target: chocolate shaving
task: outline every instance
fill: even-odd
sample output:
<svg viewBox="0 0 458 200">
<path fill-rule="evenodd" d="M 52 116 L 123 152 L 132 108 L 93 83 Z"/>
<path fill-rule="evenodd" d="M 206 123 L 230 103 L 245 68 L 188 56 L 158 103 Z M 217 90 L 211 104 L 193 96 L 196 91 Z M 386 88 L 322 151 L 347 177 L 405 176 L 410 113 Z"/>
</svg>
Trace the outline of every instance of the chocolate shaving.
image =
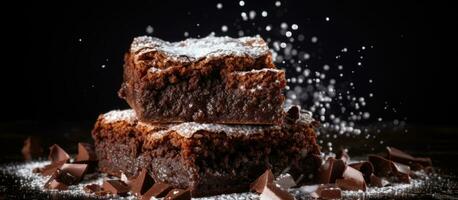
<svg viewBox="0 0 458 200">
<path fill-rule="evenodd" d="M 93 145 L 86 143 L 78 143 L 78 153 L 76 157 L 76 161 L 80 162 L 83 161 L 97 161 L 97 158 L 94 149 Z"/>
<path fill-rule="evenodd" d="M 142 199 L 151 199 L 151 197 L 161 198 L 168 194 L 170 190 L 174 189 L 168 184 L 159 182 L 156 182 L 144 195 L 143 193 Z"/>
<path fill-rule="evenodd" d="M 315 198 L 324 199 L 340 199 L 341 197 L 341 189 L 336 186 L 334 185 L 336 184 L 320 184 L 322 185 L 317 185 L 305 186 L 304 189 L 307 193 L 309 193 L 311 197 Z"/>
<path fill-rule="evenodd" d="M 33 172 L 35 173 L 39 173 L 44 176 L 50 176 L 59 168 L 64 164 L 65 164 L 66 161 L 60 161 L 58 162 L 53 163 L 43 166 L 45 167 L 39 167 L 34 169 Z"/>
<path fill-rule="evenodd" d="M 104 191 L 106 191 L 112 194 L 118 195 L 122 196 L 127 194 L 129 191 L 129 187 L 123 182 L 119 180 L 105 180 L 102 186 Z"/>
<path fill-rule="evenodd" d="M 135 179 L 130 182 L 131 191 L 136 195 L 142 195 L 154 184 L 154 180 L 149 174 L 147 169 L 143 168 Z"/>
<path fill-rule="evenodd" d="M 406 183 L 410 183 L 410 177 L 409 175 L 411 171 L 410 172 L 410 167 L 406 165 L 400 163 L 392 162 L 392 168 L 394 173 L 400 182 Z"/>
<path fill-rule="evenodd" d="M 63 161 L 67 162 L 70 158 L 70 157 L 61 147 L 56 144 L 55 144 L 50 147 L 50 152 L 48 157 L 51 162 L 53 163 Z"/>
<path fill-rule="evenodd" d="M 97 184 L 91 184 L 84 186 L 83 190 L 85 191 L 83 192 L 90 193 L 101 193 L 99 192 L 103 191 L 102 186 L 101 186 Z"/>
<path fill-rule="evenodd" d="M 55 179 L 52 178 L 46 182 L 44 188 L 49 189 L 66 190 L 68 189 L 68 186 L 65 184 L 60 182 Z"/>
<path fill-rule="evenodd" d="M 319 168 L 318 173 L 318 177 L 319 183 L 325 184 L 330 183 L 334 183 L 336 179 L 341 178 L 345 170 L 346 166 L 343 160 L 330 157 L 329 157 L 323 165 Z"/>
<path fill-rule="evenodd" d="M 41 143 L 40 139 L 36 137 L 30 136 L 24 141 L 24 145 L 21 152 L 22 152 L 24 159 L 24 160 L 29 161 L 35 158 L 39 157 L 43 155 L 43 148 L 41 147 Z"/>
<path fill-rule="evenodd" d="M 376 175 L 372 174 L 370 176 L 370 183 L 372 186 L 379 187 L 384 187 L 390 184 L 389 181 L 384 178 L 377 177 Z"/>
<path fill-rule="evenodd" d="M 344 190 L 360 190 L 365 191 L 366 189 L 366 184 L 363 176 L 362 173 L 355 169 L 349 166 L 348 166 L 344 172 L 342 176 L 344 178 L 336 180 L 336 185 L 340 188 Z"/>
<path fill-rule="evenodd" d="M 270 183 L 271 184 L 267 184 L 263 190 L 263 191 L 260 196 L 260 199 L 263 200 L 269 200 L 267 199 L 274 200 L 272 199 L 279 200 L 294 200 L 294 197 L 288 192 L 278 187 L 274 184 Z"/>
<path fill-rule="evenodd" d="M 265 172 L 252 183 L 250 185 L 250 191 L 256 192 L 260 194 L 261 193 L 262 193 L 266 185 L 269 184 L 273 183 L 274 179 L 274 176 L 271 170 L 269 169 L 268 168 Z"/>
<path fill-rule="evenodd" d="M 369 155 L 368 158 L 369 162 L 371 162 L 374 168 L 374 174 L 378 176 L 379 177 L 388 177 L 392 175 L 393 175 L 392 166 L 392 161 L 386 159 L 380 156 L 374 155 Z"/>
<path fill-rule="evenodd" d="M 71 184 L 74 184 L 78 182 L 82 179 L 85 174 L 87 170 L 88 166 L 87 164 L 63 164 L 60 168 L 60 169 L 62 172 L 71 174 L 74 178 L 75 176 L 75 182 Z"/>
<path fill-rule="evenodd" d="M 374 172 L 374 168 L 372 164 L 370 162 L 364 161 L 360 161 L 362 162 L 352 163 L 348 165 L 358 170 L 362 173 L 364 177 L 366 182 L 368 182 L 370 181 L 370 177 L 373 173 Z"/>
<path fill-rule="evenodd" d="M 350 157 L 348 153 L 348 149 L 344 148 L 346 149 L 341 149 L 338 151 L 337 151 L 336 155 L 336 159 L 342 159 L 340 160 L 344 161 L 345 164 L 349 162 L 350 161 Z"/>
</svg>

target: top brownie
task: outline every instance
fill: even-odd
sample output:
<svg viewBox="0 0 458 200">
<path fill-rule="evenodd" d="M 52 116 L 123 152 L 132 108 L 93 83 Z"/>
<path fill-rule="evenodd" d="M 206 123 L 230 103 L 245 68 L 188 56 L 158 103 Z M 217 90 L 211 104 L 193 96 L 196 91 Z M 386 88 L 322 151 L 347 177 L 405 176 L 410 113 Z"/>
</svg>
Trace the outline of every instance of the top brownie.
<svg viewBox="0 0 458 200">
<path fill-rule="evenodd" d="M 283 90 L 286 85 L 285 71 L 276 69 L 272 61 L 272 55 L 264 40 L 258 36 L 237 38 L 210 36 L 199 39 L 189 39 L 178 42 L 169 42 L 156 38 L 146 36 L 135 38 L 128 53 L 126 52 L 124 70 L 124 81 L 120 90 L 119 94 L 135 111 L 140 120 L 153 123 L 190 122 L 233 124 L 281 124 L 284 115 L 283 110 L 284 97 Z"/>
</svg>

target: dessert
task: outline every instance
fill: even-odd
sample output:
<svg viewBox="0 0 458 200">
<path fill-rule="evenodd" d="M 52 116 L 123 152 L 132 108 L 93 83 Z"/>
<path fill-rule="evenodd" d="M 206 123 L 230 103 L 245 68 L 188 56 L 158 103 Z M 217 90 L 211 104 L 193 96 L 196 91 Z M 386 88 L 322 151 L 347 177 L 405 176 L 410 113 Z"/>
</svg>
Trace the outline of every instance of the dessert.
<svg viewBox="0 0 458 200">
<path fill-rule="evenodd" d="M 155 124 L 145 123 L 138 120 L 133 110 L 126 110 L 122 111 L 114 111 L 101 115 L 98 119 L 92 133 L 95 143 L 96 153 L 99 160 L 99 170 L 118 177 L 122 172 L 129 176 L 135 175 L 143 168 L 148 168 L 155 181 L 170 184 L 173 188 L 190 189 L 192 196 L 204 196 L 216 194 L 248 191 L 250 183 L 267 169 L 272 169 L 273 173 L 278 175 L 287 168 L 289 173 L 295 177 L 315 178 L 312 176 L 321 164 L 321 160 L 313 159 L 319 154 L 319 150 L 314 129 L 316 126 L 309 113 L 301 113 L 299 119 L 291 119 L 280 126 L 276 125 L 262 126 L 240 125 L 203 124 L 194 122 L 169 124 Z"/>
<path fill-rule="evenodd" d="M 124 73 L 124 81 L 119 92 L 119 96 L 124 99 L 136 113 L 139 119 L 144 122 L 168 123 L 187 122 L 230 124 L 281 124 L 284 116 L 283 106 L 284 100 L 283 90 L 286 86 L 285 71 L 276 69 L 272 61 L 272 56 L 264 40 L 258 36 L 237 38 L 210 36 L 200 39 L 189 39 L 179 42 L 170 43 L 156 38 L 146 36 L 135 38 L 129 51 L 125 56 Z"/>
</svg>

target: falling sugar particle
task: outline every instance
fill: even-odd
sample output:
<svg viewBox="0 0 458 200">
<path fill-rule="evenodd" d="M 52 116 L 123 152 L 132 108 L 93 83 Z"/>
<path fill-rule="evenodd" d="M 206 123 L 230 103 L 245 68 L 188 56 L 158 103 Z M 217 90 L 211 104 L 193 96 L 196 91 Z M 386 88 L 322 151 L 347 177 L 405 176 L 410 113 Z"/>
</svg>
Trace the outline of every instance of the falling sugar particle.
<svg viewBox="0 0 458 200">
<path fill-rule="evenodd" d="M 280 1 L 276 1 L 275 4 L 276 7 L 280 7 L 281 6 L 281 2 Z"/>
<path fill-rule="evenodd" d="M 360 66 L 363 64 L 360 62 L 358 62 L 357 65 Z"/>
<path fill-rule="evenodd" d="M 367 48 L 364 46 L 362 46 L 361 49 L 364 50 Z"/>
<path fill-rule="evenodd" d="M 269 25 L 268 24 L 265 28 L 266 31 L 271 31 L 271 26 Z"/>
<path fill-rule="evenodd" d="M 188 37 L 189 35 L 189 33 L 188 32 L 184 32 L 184 37 Z"/>
<path fill-rule="evenodd" d="M 224 24 L 221 28 L 222 33 L 223 32 L 227 32 L 228 31 L 228 27 L 225 25 Z"/>
<path fill-rule="evenodd" d="M 330 18 L 328 17 L 325 18 L 326 21 L 330 21 Z"/>
<path fill-rule="evenodd" d="M 152 34 L 154 30 L 152 26 L 150 25 L 149 24 L 146 28 L 146 33 L 148 34 Z"/>
<path fill-rule="evenodd" d="M 244 21 L 248 20 L 247 14 L 244 12 L 243 13 L 242 11 L 241 16 Z"/>
<path fill-rule="evenodd" d="M 107 66 L 103 64 L 102 66 L 101 64 L 101 68 L 105 68 Z"/>
<path fill-rule="evenodd" d="M 223 8 L 223 4 L 221 3 L 217 3 L 216 7 L 218 8 L 216 9 L 222 9 Z"/>
<path fill-rule="evenodd" d="M 280 26 L 282 30 L 283 29 L 287 29 L 288 27 L 287 23 L 286 22 L 282 22 Z"/>
<path fill-rule="evenodd" d="M 82 42 L 82 38 L 79 38 L 78 41 L 81 42 Z"/>
<path fill-rule="evenodd" d="M 242 6 L 246 5 L 245 4 L 245 2 L 243 1 L 239 1 L 239 5 Z"/>
<path fill-rule="evenodd" d="M 252 21 L 256 16 L 256 12 L 252 10 L 249 12 L 249 17 Z"/>
<path fill-rule="evenodd" d="M 268 13 L 266 11 L 262 11 L 261 16 L 263 17 L 267 17 Z"/>
<path fill-rule="evenodd" d="M 298 29 L 298 25 L 296 24 L 292 24 L 291 28 L 293 29 L 291 30 L 297 30 Z"/>
<path fill-rule="evenodd" d="M 313 43 L 316 43 L 318 40 L 319 39 L 315 36 L 314 35 L 311 39 L 312 44 Z"/>
<path fill-rule="evenodd" d="M 290 31 L 288 31 L 285 33 L 286 37 L 291 37 L 292 36 L 292 32 Z"/>
<path fill-rule="evenodd" d="M 323 68 L 326 72 L 327 71 L 330 69 L 330 66 L 328 65 L 324 65 Z"/>
</svg>

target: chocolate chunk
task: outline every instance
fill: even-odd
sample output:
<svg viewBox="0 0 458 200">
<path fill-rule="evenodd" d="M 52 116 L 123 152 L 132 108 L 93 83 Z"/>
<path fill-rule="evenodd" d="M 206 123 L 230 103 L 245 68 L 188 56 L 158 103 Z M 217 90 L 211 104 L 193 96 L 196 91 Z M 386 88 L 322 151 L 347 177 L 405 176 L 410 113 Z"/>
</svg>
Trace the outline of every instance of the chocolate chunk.
<svg viewBox="0 0 458 200">
<path fill-rule="evenodd" d="M 28 137 L 24 142 L 24 145 L 22 149 L 22 153 L 24 157 L 24 160 L 29 161 L 35 158 L 39 157 L 43 155 L 43 149 L 41 146 L 41 142 L 39 138 L 31 136 L 32 137 Z"/>
<path fill-rule="evenodd" d="M 250 191 L 256 192 L 260 194 L 261 193 L 262 193 L 266 185 L 269 184 L 273 183 L 274 179 L 274 176 L 271 170 L 269 169 L 268 168 L 265 172 L 252 183 L 250 185 Z"/>
<path fill-rule="evenodd" d="M 83 190 L 87 193 L 96 193 L 102 191 L 102 187 L 100 185 L 96 184 L 90 184 L 85 186 L 84 185 Z"/>
<path fill-rule="evenodd" d="M 67 190 L 68 188 L 68 186 L 63 183 L 60 182 L 53 178 L 52 178 L 46 182 L 44 187 L 47 189 L 52 189 L 63 190 Z"/>
<path fill-rule="evenodd" d="M 190 190 L 186 189 L 187 190 L 179 189 L 172 189 L 164 198 L 164 200 L 189 200 L 191 199 L 191 195 Z"/>
<path fill-rule="evenodd" d="M 341 189 L 335 186 L 335 184 L 320 184 L 322 185 L 318 185 L 306 186 L 304 187 L 305 191 L 310 194 L 313 198 L 326 199 L 340 199 L 341 197 Z"/>
<path fill-rule="evenodd" d="M 393 147 L 387 147 L 388 157 L 388 159 L 394 162 L 400 163 L 403 164 L 408 165 L 414 170 L 420 170 L 424 168 L 425 167 L 432 166 L 432 163 L 430 158 L 424 157 L 426 158 L 418 157 L 414 157 L 400 150 Z"/>
<path fill-rule="evenodd" d="M 56 144 L 55 144 L 50 147 L 50 152 L 48 157 L 51 162 L 53 163 L 61 161 L 63 161 L 67 162 L 70 158 L 70 157 L 61 147 Z"/>
<path fill-rule="evenodd" d="M 91 193 L 96 195 L 99 196 L 103 196 L 108 194 L 100 185 L 96 184 L 90 184 L 85 186 L 84 186 L 83 190 L 87 193 Z"/>
<path fill-rule="evenodd" d="M 408 165 L 412 165 L 415 161 L 415 158 L 412 156 L 396 148 L 392 147 L 386 147 L 388 155 L 388 159 L 392 161 Z"/>
<path fill-rule="evenodd" d="M 78 143 L 78 153 L 76 157 L 76 161 L 97 161 L 97 158 L 94 149 L 93 145 L 86 143 Z"/>
<path fill-rule="evenodd" d="M 392 161 L 386 159 L 380 156 L 375 155 L 371 155 L 367 157 L 370 163 L 371 162 L 374 168 L 374 174 L 378 176 L 379 177 L 387 177 L 392 175 L 393 174 L 392 169 Z"/>
<path fill-rule="evenodd" d="M 376 175 L 372 174 L 370 176 L 370 184 L 373 186 L 380 187 L 384 187 L 390 184 L 389 181 L 388 181 L 384 178 L 377 177 Z"/>
<path fill-rule="evenodd" d="M 112 194 L 123 196 L 129 192 L 129 188 L 128 185 L 123 182 L 119 180 L 105 180 L 102 186 L 104 188 L 102 189 Z"/>
<path fill-rule="evenodd" d="M 71 174 L 74 178 L 75 176 L 75 182 L 71 183 L 74 184 L 80 181 L 83 177 L 87 170 L 88 165 L 86 164 L 66 164 L 68 163 L 64 164 L 60 167 L 60 171 Z"/>
<path fill-rule="evenodd" d="M 270 183 L 271 184 L 267 184 L 263 190 L 263 191 L 260 196 L 260 200 L 294 200 L 294 197 L 288 192 L 278 187 L 274 184 Z"/>
<path fill-rule="evenodd" d="M 295 180 L 294 179 L 290 174 L 286 173 L 287 174 L 282 174 L 276 178 L 277 179 L 273 182 L 281 188 L 286 190 L 295 186 L 296 186 Z"/>
<path fill-rule="evenodd" d="M 367 183 L 368 182 L 370 181 L 370 177 L 373 173 L 374 172 L 374 168 L 372 164 L 370 162 L 364 161 L 360 161 L 362 162 L 352 163 L 348 165 L 360 171 L 363 175 Z"/>
<path fill-rule="evenodd" d="M 406 165 L 400 163 L 392 162 L 392 168 L 394 172 L 394 173 L 400 182 L 406 183 L 410 183 L 410 175 L 409 177 L 410 171 L 410 167 Z"/>
<path fill-rule="evenodd" d="M 161 198 L 168 194 L 170 190 L 174 189 L 170 186 L 171 185 L 165 183 L 157 182 L 158 183 L 154 183 L 154 184 L 144 195 L 143 193 L 142 199 L 151 199 L 151 197 Z"/>
<path fill-rule="evenodd" d="M 136 195 L 142 195 L 154 184 L 154 180 L 149 174 L 147 169 L 143 168 L 138 175 L 133 181 L 132 179 L 131 185 L 130 183 L 132 193 Z"/>
<path fill-rule="evenodd" d="M 35 168 L 32 172 L 39 173 L 44 176 L 49 176 L 51 175 L 59 168 L 64 164 L 65 164 L 66 161 L 60 161 L 58 162 L 52 163 L 44 166 L 44 167 L 39 168 Z"/>
<path fill-rule="evenodd" d="M 348 154 L 348 149 L 344 148 L 346 149 L 341 149 L 338 151 L 337 151 L 336 155 L 336 159 L 342 159 L 340 160 L 344 161 L 344 163 L 348 163 L 350 160 L 350 156 Z"/>
<path fill-rule="evenodd" d="M 427 157 L 416 157 L 415 160 L 415 162 L 421 165 L 425 168 L 427 167 L 431 167 L 432 166 L 432 162 L 431 158 Z"/>
<path fill-rule="evenodd" d="M 57 181 L 66 185 L 72 185 L 77 183 L 78 182 L 78 178 L 73 175 L 67 171 L 64 171 L 60 169 L 59 169 L 55 171 L 51 178 L 51 179 L 55 179 Z"/>
<path fill-rule="evenodd" d="M 328 183 L 334 183 L 336 179 L 341 178 L 345 170 L 346 166 L 343 160 L 330 157 L 329 157 L 323 165 L 319 168 L 318 173 L 318 177 L 319 183 L 325 184 Z"/>
<path fill-rule="evenodd" d="M 292 106 L 288 109 L 286 117 L 287 121 L 291 122 L 295 122 L 299 119 L 300 115 L 300 107 L 298 106 Z"/>
<path fill-rule="evenodd" d="M 366 184 L 363 176 L 362 173 L 355 169 L 349 166 L 345 169 L 345 170 L 342 176 L 344 178 L 336 180 L 336 185 L 340 188 L 344 190 L 360 190 L 365 191 L 366 189 Z"/>
</svg>

